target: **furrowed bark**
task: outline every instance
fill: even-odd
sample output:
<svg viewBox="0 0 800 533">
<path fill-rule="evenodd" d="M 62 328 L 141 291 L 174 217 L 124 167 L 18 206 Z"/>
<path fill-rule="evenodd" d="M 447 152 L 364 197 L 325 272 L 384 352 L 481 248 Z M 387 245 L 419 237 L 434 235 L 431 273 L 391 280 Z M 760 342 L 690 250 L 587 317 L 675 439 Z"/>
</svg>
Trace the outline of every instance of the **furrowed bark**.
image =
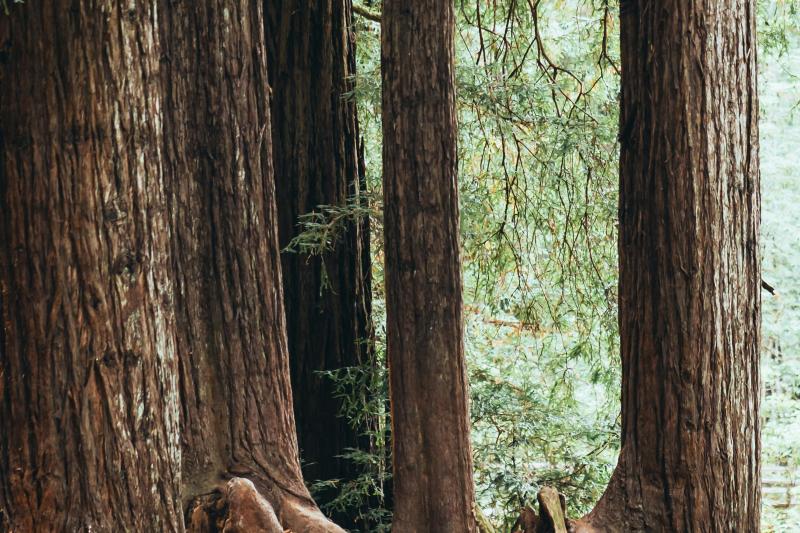
<svg viewBox="0 0 800 533">
<path fill-rule="evenodd" d="M 266 0 L 270 81 L 273 88 L 272 112 L 273 152 L 277 197 L 280 247 L 285 248 L 302 230 L 298 217 L 318 210 L 320 205 L 345 206 L 349 200 L 365 205 L 364 180 L 359 161 L 359 137 L 355 103 L 351 95 L 355 70 L 355 53 L 349 0 L 318 1 Z M 370 363 L 372 351 L 370 272 L 368 217 L 361 220 L 348 219 L 333 249 L 318 257 L 295 253 L 283 253 L 284 291 L 295 416 L 304 472 L 308 480 L 352 479 L 358 475 L 355 465 L 340 457 L 349 448 L 369 449 L 369 441 L 341 415 L 342 402 L 334 396 L 333 382 L 319 372 Z"/>
<path fill-rule="evenodd" d="M 303 485 L 294 433 L 277 238 L 263 13 L 260 1 L 216 1 L 198 3 L 128 4 L 63 1 L 16 6 L 10 18 L 0 19 L 0 237 L 0 505 L 0 531 L 184 531 L 184 518 L 194 532 L 222 517 L 227 531 L 281 527 L 297 532 L 343 531 L 322 516 Z M 205 507 L 212 500 L 225 505 Z"/>
<path fill-rule="evenodd" d="M 622 398 L 622 452 L 610 485 L 595 510 L 575 526 L 577 531 L 758 531 L 760 503 L 759 349 L 760 345 L 760 282 L 759 237 L 760 205 L 758 157 L 755 2 L 751 0 L 673 2 L 622 2 L 622 73 L 620 229 L 620 322 L 623 371 Z"/>
<path fill-rule="evenodd" d="M 429 532 L 477 532 L 473 508 L 474 494 L 469 436 L 468 395 L 463 343 L 462 304 L 459 245 L 454 66 L 454 7 L 451 2 L 386 0 L 383 5 L 382 32 L 383 96 L 383 143 L 387 314 L 387 341 L 391 394 L 394 476 L 394 532 Z"/>
<path fill-rule="evenodd" d="M 169 246 L 171 236 L 167 206 L 167 178 L 161 160 L 163 100 L 159 90 L 158 18 L 149 2 L 70 2 L 61 0 L 14 5 L 9 16 L 0 16 L 0 346 L 0 531 L 181 531 L 179 402 Z"/>
<path fill-rule="evenodd" d="M 168 44 L 165 86 L 169 111 L 166 122 L 165 147 L 172 184 L 170 204 L 174 234 L 178 344 L 181 354 L 180 377 L 184 459 L 183 501 L 220 489 L 223 482 L 233 476 L 250 480 L 274 510 L 283 527 L 296 532 L 343 531 L 322 517 L 302 481 L 294 425 L 279 257 L 265 41 L 263 3 L 256 0 L 214 1 L 197 4 L 178 3 L 163 7 L 163 41 Z"/>
</svg>

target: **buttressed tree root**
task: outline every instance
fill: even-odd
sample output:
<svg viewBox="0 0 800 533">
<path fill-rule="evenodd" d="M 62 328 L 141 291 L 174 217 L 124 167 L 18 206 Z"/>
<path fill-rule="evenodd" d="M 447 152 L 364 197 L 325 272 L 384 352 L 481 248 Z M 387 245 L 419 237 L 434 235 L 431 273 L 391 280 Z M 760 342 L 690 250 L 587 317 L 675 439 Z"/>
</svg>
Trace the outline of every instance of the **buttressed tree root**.
<svg viewBox="0 0 800 533">
<path fill-rule="evenodd" d="M 280 508 L 276 510 L 248 478 L 234 477 L 218 489 L 210 493 L 197 497 L 189 504 L 185 519 L 187 533 L 282 533 L 287 530 L 296 533 L 344 533 L 344 531 L 324 517 L 313 502 L 289 495 L 285 497 Z"/>
</svg>

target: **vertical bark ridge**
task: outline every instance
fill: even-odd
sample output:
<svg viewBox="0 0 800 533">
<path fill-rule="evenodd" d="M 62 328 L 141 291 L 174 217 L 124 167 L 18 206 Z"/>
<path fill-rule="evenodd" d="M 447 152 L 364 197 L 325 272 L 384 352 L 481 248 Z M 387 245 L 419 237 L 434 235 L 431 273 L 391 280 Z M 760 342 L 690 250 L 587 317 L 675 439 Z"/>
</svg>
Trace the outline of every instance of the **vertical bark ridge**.
<svg viewBox="0 0 800 533">
<path fill-rule="evenodd" d="M 251 501 L 255 507 L 240 511 L 274 526 L 273 509 L 285 527 L 299 532 L 342 531 L 320 514 L 303 485 L 294 432 L 277 237 L 263 15 L 260 1 L 149 4 L 63 0 L 15 7 L 11 17 L 0 19 L 0 306 L 3 321 L 0 358 L 0 527 L 17 531 L 184 531 L 184 506 L 201 493 L 228 490 L 228 502 Z"/>
<path fill-rule="evenodd" d="M 181 531 L 179 423 L 171 275 L 168 266 L 170 233 L 166 209 L 165 175 L 161 163 L 161 123 L 163 103 L 158 94 L 158 18 L 150 4 L 141 2 L 71 2 L 67 0 L 14 6 L 11 16 L 0 18 L 0 138 L 0 310 L 3 330 L 0 346 L 0 467 L 0 528 L 16 531 L 140 530 Z"/>
<path fill-rule="evenodd" d="M 387 341 L 391 394 L 395 502 L 393 532 L 442 531 L 462 532 L 478 530 L 472 510 L 474 495 L 468 412 L 468 392 L 463 345 L 462 304 L 459 241 L 454 63 L 454 6 L 451 2 L 386 0 L 383 5 L 382 28 L 383 98 L 383 148 L 387 313 Z"/>
<path fill-rule="evenodd" d="M 355 103 L 352 97 L 355 56 L 349 0 L 318 1 L 266 0 L 270 81 L 273 88 L 272 112 L 273 154 L 278 205 L 279 238 L 282 249 L 300 232 L 299 217 L 317 210 L 320 205 L 345 205 L 348 199 L 363 197 L 364 177 L 359 167 L 358 128 Z M 318 372 L 367 363 L 371 352 L 369 235 L 367 221 L 348 220 L 341 236 L 330 251 L 316 258 L 294 253 L 283 253 L 284 290 L 295 415 L 304 471 L 308 479 L 352 479 L 356 474 L 355 465 L 339 457 L 349 448 L 366 448 L 369 443 L 340 415 L 341 401 L 335 397 L 333 383 Z"/>
<path fill-rule="evenodd" d="M 758 158 L 755 5 L 751 0 L 728 0 L 724 2 L 623 2 L 621 32 L 623 69 L 621 131 L 628 132 L 621 139 L 620 244 L 620 324 L 623 371 L 623 436 L 620 460 L 608 490 L 584 524 L 611 531 L 757 531 L 760 524 L 759 432 L 760 263 L 758 245 L 760 209 Z"/>
<path fill-rule="evenodd" d="M 278 242 L 267 75 L 263 3 L 255 0 L 220 1 L 164 6 L 164 31 L 162 37 L 167 46 L 165 88 L 170 104 L 166 136 L 176 254 L 177 300 L 180 345 L 185 500 L 222 487 L 223 482 L 235 476 L 251 479 L 275 511 L 283 526 L 294 531 L 341 531 L 320 514 L 302 481 L 293 416 Z"/>
</svg>

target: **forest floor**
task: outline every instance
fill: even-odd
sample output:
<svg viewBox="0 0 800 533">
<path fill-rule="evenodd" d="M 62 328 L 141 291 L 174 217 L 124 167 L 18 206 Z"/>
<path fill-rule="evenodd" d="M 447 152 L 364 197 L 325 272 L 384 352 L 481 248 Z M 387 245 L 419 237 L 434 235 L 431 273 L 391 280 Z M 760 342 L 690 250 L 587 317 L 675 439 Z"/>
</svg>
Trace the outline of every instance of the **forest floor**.
<svg viewBox="0 0 800 533">
<path fill-rule="evenodd" d="M 764 483 L 763 531 L 800 531 L 800 281 L 800 152 L 800 54 L 792 53 L 800 43 L 790 43 L 789 52 L 779 56 L 768 54 L 762 56 L 760 77 L 761 119 L 760 124 L 762 188 L 762 232 L 763 278 L 777 289 L 776 297 L 763 292 L 763 336 L 762 371 L 765 394 L 762 406 L 764 416 L 762 476 Z"/>
</svg>

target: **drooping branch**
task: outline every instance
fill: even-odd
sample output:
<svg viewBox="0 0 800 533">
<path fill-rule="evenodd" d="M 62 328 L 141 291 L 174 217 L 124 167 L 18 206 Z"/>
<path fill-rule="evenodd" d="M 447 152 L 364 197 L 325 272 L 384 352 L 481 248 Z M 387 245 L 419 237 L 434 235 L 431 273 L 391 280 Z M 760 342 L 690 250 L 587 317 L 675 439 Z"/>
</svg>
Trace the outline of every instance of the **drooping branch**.
<svg viewBox="0 0 800 533">
<path fill-rule="evenodd" d="M 369 10 L 368 9 L 354 4 L 352 7 L 352 12 L 364 18 L 374 22 L 381 23 L 382 17 L 381 13 L 376 13 Z"/>
</svg>

